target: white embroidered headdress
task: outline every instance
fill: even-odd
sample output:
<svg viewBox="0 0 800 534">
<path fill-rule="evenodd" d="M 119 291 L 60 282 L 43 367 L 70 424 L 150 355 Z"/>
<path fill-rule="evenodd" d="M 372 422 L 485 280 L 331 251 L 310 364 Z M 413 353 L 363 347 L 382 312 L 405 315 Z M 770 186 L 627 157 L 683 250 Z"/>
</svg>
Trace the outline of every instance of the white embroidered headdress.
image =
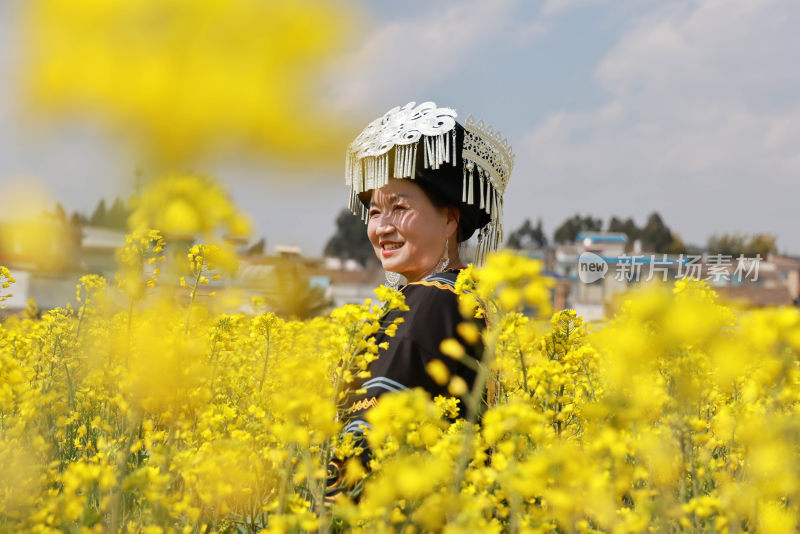
<svg viewBox="0 0 800 534">
<path fill-rule="evenodd" d="M 437 108 L 435 103 L 427 102 L 417 105 L 413 102 L 394 108 L 368 125 L 348 147 L 346 159 L 346 183 L 350 188 L 350 210 L 366 218 L 366 212 L 358 194 L 387 185 L 389 178 L 402 178 L 417 179 L 424 172 L 416 167 L 421 164 L 423 169 L 442 172 L 424 173 L 430 183 L 439 182 L 440 189 L 450 192 L 448 200 L 464 209 L 483 212 L 479 217 L 482 222 L 475 225 L 479 231 L 476 261 L 480 264 L 486 252 L 497 249 L 502 240 L 502 219 L 503 195 L 513 167 L 514 155 L 507 140 L 491 127 L 469 116 L 462 127 L 456 121 L 457 113 L 451 108 Z M 454 176 L 461 184 L 453 183 Z"/>
</svg>

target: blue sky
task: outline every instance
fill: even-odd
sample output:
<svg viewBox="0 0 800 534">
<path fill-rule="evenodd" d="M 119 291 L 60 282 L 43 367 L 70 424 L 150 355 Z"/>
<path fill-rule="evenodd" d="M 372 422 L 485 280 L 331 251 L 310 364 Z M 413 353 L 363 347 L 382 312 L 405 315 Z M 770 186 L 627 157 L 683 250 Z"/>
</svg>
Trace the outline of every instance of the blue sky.
<svg viewBox="0 0 800 534">
<path fill-rule="evenodd" d="M 505 198 L 506 230 L 519 226 L 525 218 L 541 218 L 548 234 L 573 214 L 632 217 L 641 225 L 653 210 L 688 243 L 703 244 L 713 232 L 769 232 L 777 235 L 779 250 L 800 255 L 800 95 L 800 3 L 789 0 L 676 0 L 668 2 L 641 0 L 514 0 L 361 2 L 367 12 L 365 25 L 348 53 L 319 76 L 331 107 L 367 122 L 396 105 L 429 100 L 488 121 L 509 138 L 517 157 Z M 20 134 L 13 120 L 14 96 L 5 90 L 0 96 L 0 188 L 23 176 L 42 181 L 70 209 L 90 210 L 99 198 L 127 192 L 136 161 L 124 148 L 110 143 L 102 132 L 82 124 L 64 124 L 47 132 Z M 302 168 L 233 157 L 204 164 L 203 168 L 223 180 L 269 244 L 298 244 L 310 255 L 318 254 L 333 231 L 333 218 L 347 203 L 341 167 Z M 14 1 L 0 0 L 0 73 L 5 80 L 13 73 Z"/>
</svg>

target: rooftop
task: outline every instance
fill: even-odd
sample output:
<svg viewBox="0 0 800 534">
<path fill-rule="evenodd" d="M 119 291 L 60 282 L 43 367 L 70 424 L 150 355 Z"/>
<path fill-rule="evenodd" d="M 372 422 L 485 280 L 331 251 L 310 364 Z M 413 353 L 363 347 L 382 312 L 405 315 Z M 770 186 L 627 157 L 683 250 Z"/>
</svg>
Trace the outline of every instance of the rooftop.
<svg viewBox="0 0 800 534">
<path fill-rule="evenodd" d="M 625 233 L 609 232 L 582 232 L 577 235 L 576 240 L 578 242 L 584 242 L 588 239 L 592 243 L 627 243 L 628 239 Z"/>
</svg>

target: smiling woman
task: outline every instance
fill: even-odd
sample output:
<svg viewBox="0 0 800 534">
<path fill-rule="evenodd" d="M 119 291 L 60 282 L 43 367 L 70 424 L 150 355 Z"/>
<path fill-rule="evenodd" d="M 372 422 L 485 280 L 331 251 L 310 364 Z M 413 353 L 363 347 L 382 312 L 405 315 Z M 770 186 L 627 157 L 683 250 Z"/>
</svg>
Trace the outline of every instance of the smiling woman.
<svg viewBox="0 0 800 534">
<path fill-rule="evenodd" d="M 428 275 L 445 270 L 448 266 L 454 269 L 461 268 L 457 244 L 457 233 L 460 215 L 458 208 L 454 206 L 437 205 L 421 187 L 410 181 L 392 178 L 387 185 L 373 192 L 370 196 L 368 215 L 368 236 L 378 257 L 386 271 L 403 275 L 408 282 L 416 282 Z"/>
<path fill-rule="evenodd" d="M 379 404 L 382 394 L 419 387 L 432 396 L 462 396 L 470 390 L 475 380 L 479 346 L 475 326 L 462 319 L 455 290 L 456 279 L 463 265 L 457 246 L 478 231 L 477 262 L 488 251 L 494 249 L 502 238 L 501 222 L 502 196 L 513 165 L 513 156 L 507 142 L 491 128 L 468 118 L 464 126 L 456 122 L 456 111 L 427 102 L 417 106 L 412 102 L 401 108 L 394 108 L 365 128 L 347 150 L 346 180 L 351 189 L 351 209 L 367 220 L 369 240 L 387 275 L 387 281 L 403 293 L 407 309 L 389 311 L 381 320 L 383 327 L 375 336 L 376 343 L 383 348 L 367 368 L 368 376 L 356 381 L 344 407 L 344 432 L 359 437 L 369 425 L 369 411 Z M 464 349 L 447 353 L 466 353 L 456 360 L 441 351 L 443 341 L 455 339 Z M 330 494 L 340 492 L 338 465 L 332 465 Z M 360 458 L 368 464 L 370 454 L 367 450 Z"/>
</svg>

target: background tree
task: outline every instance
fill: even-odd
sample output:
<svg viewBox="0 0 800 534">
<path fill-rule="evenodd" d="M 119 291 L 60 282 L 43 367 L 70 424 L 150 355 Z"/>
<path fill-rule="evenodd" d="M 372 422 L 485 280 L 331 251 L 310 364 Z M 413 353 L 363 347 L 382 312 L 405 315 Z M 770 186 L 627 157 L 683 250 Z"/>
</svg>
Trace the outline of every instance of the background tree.
<svg viewBox="0 0 800 534">
<path fill-rule="evenodd" d="M 94 226 L 103 226 L 106 218 L 107 213 L 107 209 L 105 199 L 101 199 L 89 219 L 89 223 Z"/>
<path fill-rule="evenodd" d="M 776 236 L 772 234 L 757 233 L 751 236 L 747 244 L 745 251 L 745 255 L 754 257 L 756 254 L 760 254 L 763 259 L 769 254 L 776 254 L 777 252 Z"/>
<path fill-rule="evenodd" d="M 131 213 L 131 209 L 126 204 L 123 200 L 117 197 L 114 200 L 110 209 L 107 206 L 105 199 L 101 199 L 89 218 L 77 213 L 73 217 L 78 216 L 78 222 L 94 226 L 125 231 L 128 227 L 128 219 Z"/>
<path fill-rule="evenodd" d="M 542 223 L 540 218 L 535 228 L 531 224 L 530 219 L 526 219 L 520 228 L 510 233 L 507 242 L 509 248 L 533 250 L 546 247 L 548 243 L 547 238 L 542 228 Z"/>
<path fill-rule="evenodd" d="M 554 243 L 570 243 L 574 242 L 580 232 L 592 231 L 598 232 L 602 230 L 602 220 L 594 218 L 590 216 L 582 217 L 576 213 L 572 218 L 568 219 L 554 231 Z"/>
<path fill-rule="evenodd" d="M 755 234 L 751 235 L 734 233 L 736 234 L 730 234 L 712 235 L 707 242 L 707 251 L 712 254 L 721 254 L 736 257 L 743 255 L 747 257 L 753 257 L 759 253 L 763 259 L 769 254 L 777 252 L 776 237 L 771 234 Z"/>
<path fill-rule="evenodd" d="M 73 226 L 78 227 L 82 226 L 88 223 L 88 221 L 85 215 L 76 211 L 70 216 L 70 222 Z"/>
<path fill-rule="evenodd" d="M 615 232 L 624 233 L 628 238 L 629 243 L 632 243 L 636 240 L 641 238 L 641 231 L 637 226 L 633 219 L 629 217 L 623 221 L 623 220 L 613 215 L 609 221 L 608 228 L 608 232 Z"/>
<path fill-rule="evenodd" d="M 266 248 L 266 240 L 262 237 L 261 239 L 246 249 L 244 253 L 245 256 L 263 256 Z"/>
<path fill-rule="evenodd" d="M 52 212 L 47 211 L 43 211 L 42 216 L 44 219 L 54 221 L 60 224 L 66 232 L 63 235 L 71 241 L 70 247 L 76 247 L 80 244 L 82 236 L 80 224 L 75 224 L 74 220 L 77 214 L 73 214 L 72 218 L 68 218 L 66 210 L 60 202 L 57 202 Z"/>
<path fill-rule="evenodd" d="M 125 204 L 120 198 L 115 198 L 111 208 L 107 212 L 104 224 L 105 227 L 121 230 L 126 230 L 128 218 L 130 215 L 130 211 Z"/>
<path fill-rule="evenodd" d="M 55 207 L 54 213 L 54 217 L 63 223 L 67 223 L 67 217 L 66 212 L 62 204 L 58 202 Z"/>
<path fill-rule="evenodd" d="M 354 215 L 348 209 L 343 209 L 337 217 L 336 222 L 337 227 L 336 232 L 328 241 L 324 249 L 324 255 L 355 260 L 365 267 L 371 262 L 378 262 L 367 236 L 366 226 L 360 218 Z"/>
<path fill-rule="evenodd" d="M 632 218 L 622 219 L 613 215 L 609 221 L 607 231 L 624 233 L 628 239 L 628 250 L 632 249 L 632 245 L 637 240 L 641 240 L 642 250 L 650 252 L 678 254 L 686 252 L 686 247 L 678 235 L 672 232 L 657 212 L 652 212 L 643 228 L 639 228 Z"/>
<path fill-rule="evenodd" d="M 659 253 L 671 253 L 676 252 L 675 247 L 676 243 L 671 231 L 664 223 L 658 212 L 653 212 L 648 218 L 647 222 L 641 231 L 640 236 L 643 250 L 651 251 Z"/>
<path fill-rule="evenodd" d="M 690 247 L 686 245 L 677 233 L 672 233 L 673 240 L 669 247 L 665 252 L 672 254 L 685 254 L 690 253 Z"/>
<path fill-rule="evenodd" d="M 708 239 L 707 246 L 708 252 L 712 254 L 719 254 L 737 256 L 744 253 L 746 242 L 746 236 L 741 234 L 724 234 L 718 235 L 714 234 Z"/>
</svg>

